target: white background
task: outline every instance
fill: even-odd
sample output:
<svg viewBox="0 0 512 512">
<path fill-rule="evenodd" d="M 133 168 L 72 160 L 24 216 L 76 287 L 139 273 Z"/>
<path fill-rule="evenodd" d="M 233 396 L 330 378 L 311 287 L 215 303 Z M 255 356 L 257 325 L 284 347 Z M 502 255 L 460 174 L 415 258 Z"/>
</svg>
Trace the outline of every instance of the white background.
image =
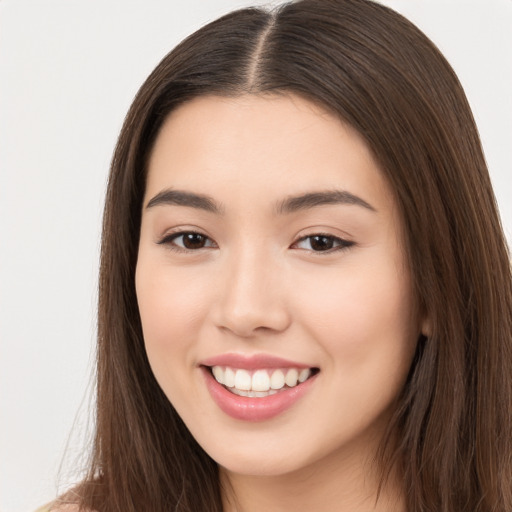
<svg viewBox="0 0 512 512">
<path fill-rule="evenodd" d="M 53 498 L 57 490 L 59 467 L 74 421 L 75 425 L 60 476 L 61 486 L 73 481 L 73 471 L 80 468 L 79 457 L 87 452 L 87 424 L 90 406 L 90 373 L 95 334 L 96 281 L 102 202 L 110 158 L 122 120 L 138 87 L 151 70 L 177 42 L 203 24 L 228 11 L 254 2 L 230 0 L 0 0 L 0 418 L 0 512 L 26 512 Z M 512 0 L 384 0 L 420 26 L 448 57 L 463 83 L 477 119 L 508 239 L 512 241 Z"/>
</svg>

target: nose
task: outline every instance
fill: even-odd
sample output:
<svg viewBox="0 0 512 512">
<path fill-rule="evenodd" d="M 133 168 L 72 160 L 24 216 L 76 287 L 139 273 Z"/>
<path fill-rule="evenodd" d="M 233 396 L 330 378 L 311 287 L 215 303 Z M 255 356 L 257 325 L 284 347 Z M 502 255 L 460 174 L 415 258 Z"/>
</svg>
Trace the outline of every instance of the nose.
<svg viewBox="0 0 512 512">
<path fill-rule="evenodd" d="M 226 261 L 221 272 L 220 288 L 218 295 L 219 299 L 214 308 L 214 320 L 217 326 L 240 337 L 249 338 L 265 333 L 275 333 L 285 331 L 290 323 L 291 319 L 287 304 L 286 283 L 283 274 L 275 263 L 271 259 L 260 253 L 249 249 L 244 255 L 239 253 L 230 261 Z"/>
</svg>

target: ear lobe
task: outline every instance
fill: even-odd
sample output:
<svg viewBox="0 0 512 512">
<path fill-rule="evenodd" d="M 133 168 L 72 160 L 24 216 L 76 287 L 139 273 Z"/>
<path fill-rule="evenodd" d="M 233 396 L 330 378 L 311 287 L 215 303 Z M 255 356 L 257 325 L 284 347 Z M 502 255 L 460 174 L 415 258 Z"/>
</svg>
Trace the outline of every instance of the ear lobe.
<svg viewBox="0 0 512 512">
<path fill-rule="evenodd" d="M 431 337 L 432 333 L 432 326 L 431 321 L 429 317 L 424 317 L 421 323 L 421 334 L 427 338 Z"/>
</svg>

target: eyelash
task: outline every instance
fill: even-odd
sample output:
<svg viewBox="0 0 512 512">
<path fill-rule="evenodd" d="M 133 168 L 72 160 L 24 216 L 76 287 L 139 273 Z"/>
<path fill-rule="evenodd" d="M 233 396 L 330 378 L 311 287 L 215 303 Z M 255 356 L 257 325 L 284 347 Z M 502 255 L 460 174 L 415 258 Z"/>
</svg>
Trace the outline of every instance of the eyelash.
<svg viewBox="0 0 512 512">
<path fill-rule="evenodd" d="M 208 248 L 210 247 L 200 247 L 196 249 L 191 249 L 177 245 L 175 242 L 178 238 L 188 235 L 198 236 L 210 241 L 214 243 L 209 237 L 197 231 L 189 230 L 191 231 L 181 231 L 177 232 L 164 236 L 161 240 L 157 242 L 160 245 L 166 245 L 168 248 L 177 252 L 192 252 L 196 251 L 200 249 Z"/>
<path fill-rule="evenodd" d="M 160 245 L 165 245 L 171 250 L 182 253 L 189 253 L 204 249 L 215 248 L 217 247 L 214 241 L 207 236 L 200 232 L 191 230 L 192 231 L 181 231 L 164 236 L 161 240 L 157 242 Z M 311 240 L 315 238 L 322 238 L 327 239 L 331 244 L 338 244 L 325 250 L 316 251 L 313 249 L 303 249 L 295 248 L 299 250 L 306 250 L 320 255 L 323 254 L 331 254 L 335 252 L 346 250 L 355 245 L 355 242 L 354 242 L 337 237 L 327 233 L 315 233 L 300 238 L 289 247 L 293 248 L 300 243 L 309 239 L 311 244 Z M 197 236 L 201 237 L 207 241 L 210 241 L 212 245 L 199 247 L 194 249 L 187 248 L 176 244 L 175 241 L 176 240 L 187 235 Z"/>
<path fill-rule="evenodd" d="M 326 250 L 318 251 L 311 249 L 303 249 L 305 250 L 309 250 L 312 252 L 320 254 L 331 254 L 335 252 L 346 250 L 355 245 L 355 242 L 350 241 L 327 233 L 316 233 L 302 237 L 292 244 L 292 247 L 297 245 L 300 243 L 309 239 L 311 246 L 311 241 L 315 238 L 323 238 L 328 240 L 332 243 L 337 245 Z"/>
</svg>

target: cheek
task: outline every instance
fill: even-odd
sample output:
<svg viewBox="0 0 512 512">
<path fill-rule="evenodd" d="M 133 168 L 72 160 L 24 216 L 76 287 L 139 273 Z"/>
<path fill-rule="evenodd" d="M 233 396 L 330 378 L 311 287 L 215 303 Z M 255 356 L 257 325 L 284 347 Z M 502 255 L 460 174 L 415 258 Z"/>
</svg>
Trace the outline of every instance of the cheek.
<svg viewBox="0 0 512 512">
<path fill-rule="evenodd" d="M 338 280 L 325 283 L 324 293 L 317 292 L 313 301 L 311 290 L 306 328 L 321 347 L 327 357 L 326 371 L 335 401 L 343 405 L 337 413 L 337 424 L 351 423 L 354 432 L 364 429 L 383 414 L 387 413 L 405 383 L 414 354 L 416 339 L 411 298 L 406 279 L 393 271 L 386 272 L 381 266 L 381 272 L 376 274 L 369 272 L 349 272 Z M 351 414 L 350 421 L 346 415 L 348 410 Z M 306 302 L 306 293 L 302 298 Z"/>
<path fill-rule="evenodd" d="M 359 363 L 380 359 L 385 362 L 396 357 L 408 358 L 413 348 L 415 338 L 411 295 L 408 280 L 392 264 L 388 267 L 381 265 L 373 271 L 370 265 L 361 265 L 361 272 L 355 265 L 324 277 L 317 275 L 315 279 L 304 281 L 297 299 L 305 326 L 331 356 L 355 369 Z"/>
<path fill-rule="evenodd" d="M 174 407 L 186 416 L 192 404 L 200 400 L 196 388 L 188 384 L 197 361 L 197 346 L 196 341 L 204 321 L 205 312 L 208 312 L 206 293 L 206 281 L 186 270 L 171 268 L 167 265 L 157 265 L 153 261 L 146 263 L 145 259 L 139 256 L 136 273 L 136 289 L 146 352 L 153 373 L 162 390 Z"/>
<path fill-rule="evenodd" d="M 157 360 L 159 365 L 170 365 L 183 359 L 192 357 L 192 340 L 196 339 L 207 309 L 206 282 L 193 273 L 163 266 L 146 264 L 143 258 L 137 264 L 136 279 L 136 291 L 146 348 L 152 367 Z"/>
</svg>

